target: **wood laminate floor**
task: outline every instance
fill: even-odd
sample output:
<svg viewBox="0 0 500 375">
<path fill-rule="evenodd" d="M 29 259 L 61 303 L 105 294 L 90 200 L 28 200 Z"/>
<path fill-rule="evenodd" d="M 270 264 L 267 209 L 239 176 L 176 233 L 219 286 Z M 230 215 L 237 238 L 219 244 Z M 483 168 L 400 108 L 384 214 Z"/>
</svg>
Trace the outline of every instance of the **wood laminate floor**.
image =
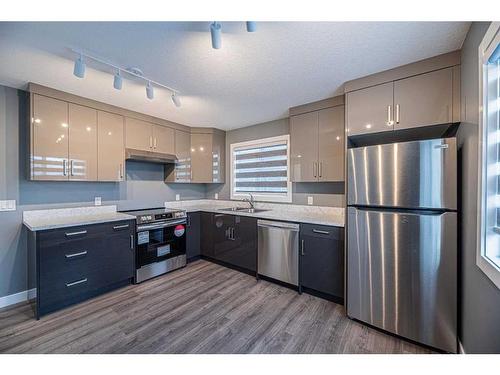
<svg viewBox="0 0 500 375">
<path fill-rule="evenodd" d="M 129 286 L 44 317 L 40 321 L 35 320 L 30 306 L 26 303 L 0 310 L 0 353 L 429 353 L 427 349 L 390 336 L 351 320 L 345 316 L 343 306 L 306 294 L 300 295 L 294 291 L 212 263 L 201 260 L 190 264 L 184 268 L 141 284 Z"/>
</svg>

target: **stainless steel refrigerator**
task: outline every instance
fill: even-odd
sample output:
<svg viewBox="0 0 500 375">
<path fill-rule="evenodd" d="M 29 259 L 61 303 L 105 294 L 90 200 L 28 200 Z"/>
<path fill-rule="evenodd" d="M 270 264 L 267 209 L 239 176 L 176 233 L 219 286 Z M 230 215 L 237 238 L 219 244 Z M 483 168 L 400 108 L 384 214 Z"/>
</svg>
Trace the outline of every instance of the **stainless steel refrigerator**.
<svg viewBox="0 0 500 375">
<path fill-rule="evenodd" d="M 457 352 L 457 150 L 455 137 L 429 140 L 405 142 L 354 148 L 348 149 L 347 278 L 347 312 L 348 316 L 403 337 L 449 352 Z"/>
</svg>

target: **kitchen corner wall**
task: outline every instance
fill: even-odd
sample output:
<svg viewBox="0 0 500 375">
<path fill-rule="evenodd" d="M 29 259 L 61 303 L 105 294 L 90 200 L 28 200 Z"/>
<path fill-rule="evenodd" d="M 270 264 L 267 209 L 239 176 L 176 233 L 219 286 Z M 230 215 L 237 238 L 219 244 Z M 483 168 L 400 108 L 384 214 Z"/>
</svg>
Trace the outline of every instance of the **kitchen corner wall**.
<svg viewBox="0 0 500 375">
<path fill-rule="evenodd" d="M 228 131 L 226 133 L 226 184 L 207 185 L 207 198 L 213 199 L 215 193 L 219 193 L 219 199 L 230 199 L 230 144 L 235 143 L 289 134 L 289 120 L 287 118 L 268 122 Z M 292 198 L 294 204 L 306 205 L 308 196 L 313 196 L 314 205 L 319 206 L 344 207 L 344 183 L 333 183 L 320 182 L 316 183 L 292 183 Z"/>
<path fill-rule="evenodd" d="M 477 204 L 478 136 L 478 122 L 479 114 L 478 95 L 479 89 L 478 74 L 478 47 L 490 23 L 480 23 L 474 22 L 469 31 L 463 46 L 461 55 L 462 119 L 458 134 L 459 146 L 459 160 L 461 169 L 459 185 L 461 189 L 461 236 L 460 241 L 461 245 L 460 256 L 461 269 L 460 298 L 459 337 L 466 353 L 500 353 L 500 291 L 479 268 L 476 264 L 476 230 L 478 210 Z"/>
<path fill-rule="evenodd" d="M 27 210 L 88 205 L 92 205 L 96 196 L 101 197 L 104 205 L 116 204 L 119 210 L 135 209 L 150 207 L 162 207 L 165 201 L 175 200 L 175 195 L 180 193 L 181 199 L 194 199 L 205 198 L 206 187 L 202 185 L 178 184 L 164 184 L 163 165 L 137 162 L 126 162 L 126 181 L 120 183 L 28 181 L 26 177 L 27 171 L 27 137 L 29 126 L 27 119 L 28 104 L 26 92 L 6 87 L 0 85 L 0 199 L 16 199 L 17 211 L 0 212 L 0 297 L 24 291 L 28 288 L 26 272 L 27 261 L 26 248 L 26 231 L 22 225 L 22 211 Z"/>
</svg>

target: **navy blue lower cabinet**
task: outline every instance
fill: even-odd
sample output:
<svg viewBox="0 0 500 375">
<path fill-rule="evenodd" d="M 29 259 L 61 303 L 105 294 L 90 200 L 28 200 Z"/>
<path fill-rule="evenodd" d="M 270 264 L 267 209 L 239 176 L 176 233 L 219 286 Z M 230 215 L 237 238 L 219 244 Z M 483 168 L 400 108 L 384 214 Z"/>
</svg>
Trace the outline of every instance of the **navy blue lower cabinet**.
<svg viewBox="0 0 500 375">
<path fill-rule="evenodd" d="M 339 303 L 343 303 L 344 297 L 344 229 L 342 228 L 328 226 L 307 224 L 300 224 L 300 242 L 299 246 L 300 256 L 300 285 L 303 291 L 318 295 L 332 300 Z"/>
<path fill-rule="evenodd" d="M 46 314 L 87 299 L 113 289 L 130 283 L 135 273 L 135 220 L 114 222 L 33 232 L 28 233 L 28 252 L 29 256 L 28 271 L 30 288 L 36 288 L 37 292 L 33 305 L 37 318 Z"/>
</svg>

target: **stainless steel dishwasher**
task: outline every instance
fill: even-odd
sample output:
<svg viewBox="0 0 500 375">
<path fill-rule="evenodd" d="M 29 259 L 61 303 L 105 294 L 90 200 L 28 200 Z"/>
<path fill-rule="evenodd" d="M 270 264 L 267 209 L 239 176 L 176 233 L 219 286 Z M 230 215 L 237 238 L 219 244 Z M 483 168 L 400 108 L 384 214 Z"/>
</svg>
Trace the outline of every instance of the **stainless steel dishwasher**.
<svg viewBox="0 0 500 375">
<path fill-rule="evenodd" d="M 265 220 L 258 220 L 258 274 L 265 276 L 297 286 L 298 286 L 298 275 L 299 271 L 298 264 L 299 228 L 298 224 Z"/>
</svg>

